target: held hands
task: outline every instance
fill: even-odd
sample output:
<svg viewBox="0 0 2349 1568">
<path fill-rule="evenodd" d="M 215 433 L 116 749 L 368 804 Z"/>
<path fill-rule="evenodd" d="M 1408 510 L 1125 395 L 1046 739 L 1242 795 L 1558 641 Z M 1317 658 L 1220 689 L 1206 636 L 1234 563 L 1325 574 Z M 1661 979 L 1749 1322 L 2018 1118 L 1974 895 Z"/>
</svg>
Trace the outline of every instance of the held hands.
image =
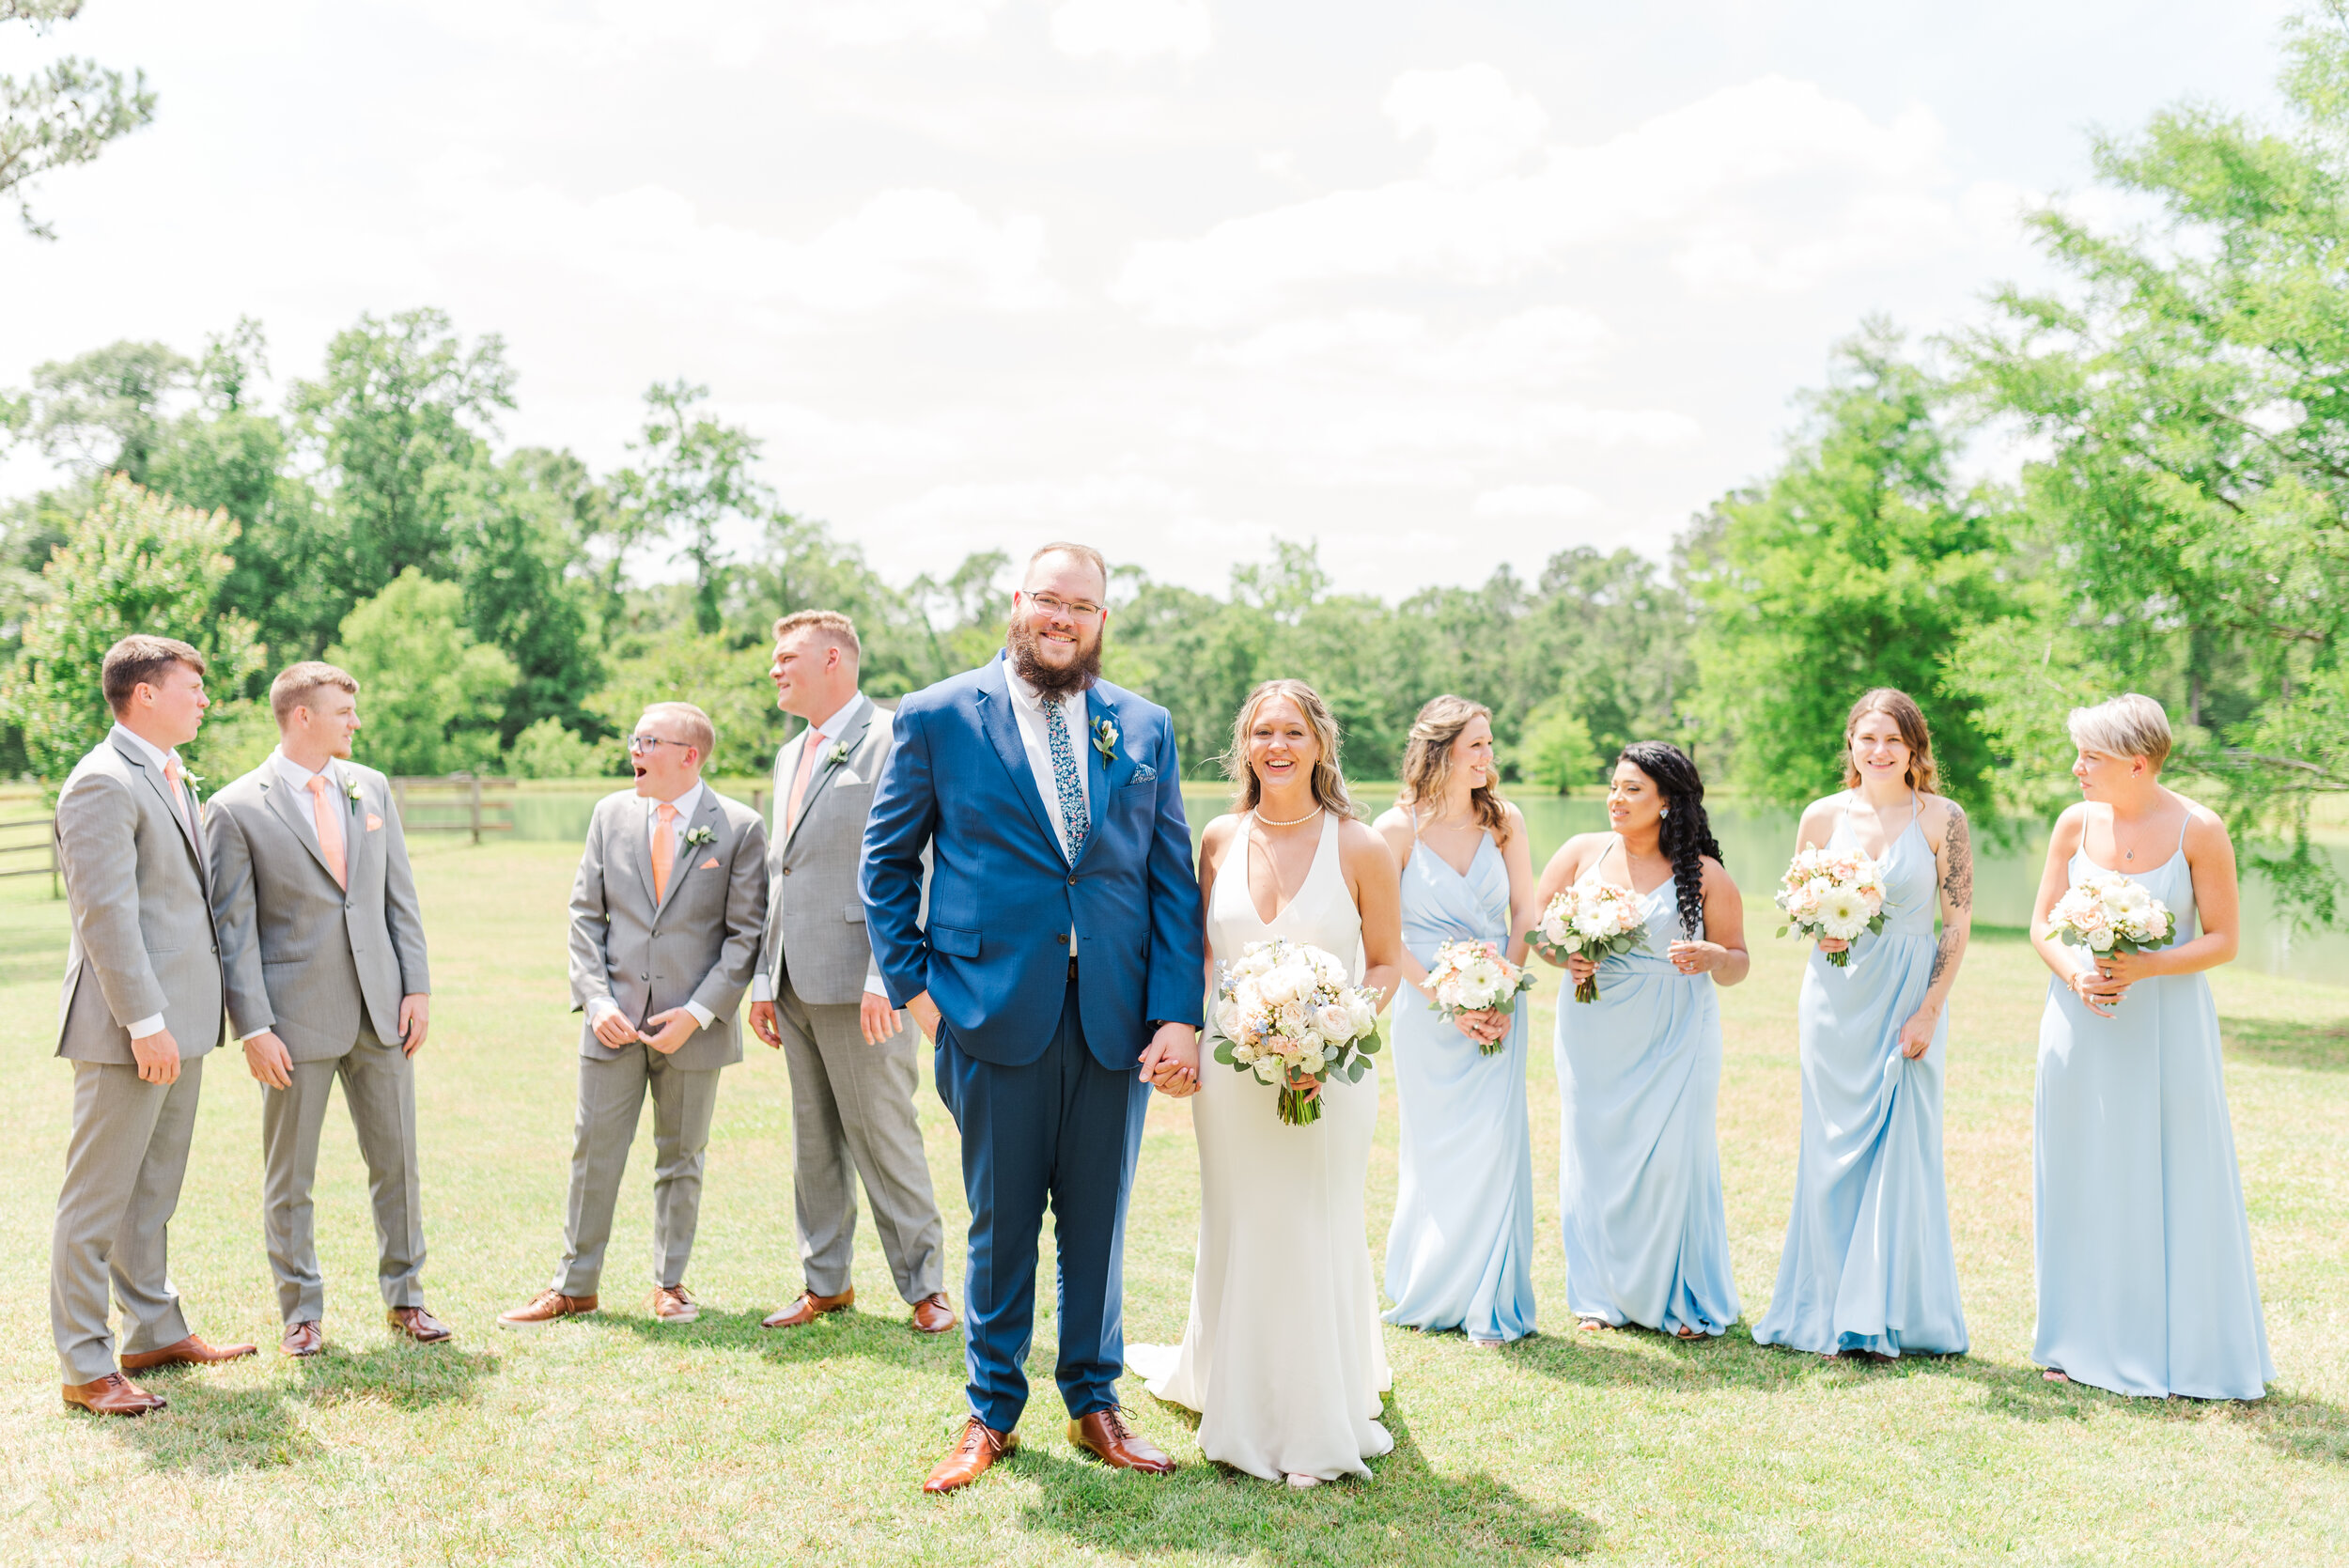
<svg viewBox="0 0 2349 1568">
<path fill-rule="evenodd" d="M 775 1004 L 770 1001 L 755 1001 L 751 1003 L 747 1019 L 755 1036 L 771 1048 L 779 1048 L 781 1044 Z"/>
<path fill-rule="evenodd" d="M 2101 1017 L 2112 1017 L 2114 1007 L 2129 988 L 2126 982 L 2107 976 L 2095 969 L 2074 972 L 2066 978 L 2065 985 L 2088 1009 Z"/>
<path fill-rule="evenodd" d="M 1174 1098 L 1186 1097 L 1197 1092 L 1199 1057 L 1197 1030 L 1192 1026 L 1173 1022 L 1161 1023 L 1140 1059 L 1140 1074 L 1158 1091 Z"/>
<path fill-rule="evenodd" d="M 2143 952 L 2122 953 L 2114 952 L 2095 955 L 2096 969 L 2103 978 L 2120 983 L 2123 987 L 2139 980 L 2153 977 L 2163 972 L 2159 954 Z"/>
<path fill-rule="evenodd" d="M 428 994 L 416 993 L 403 996 L 399 1009 L 398 1025 L 403 1053 L 412 1059 L 424 1044 L 429 1028 Z"/>
<path fill-rule="evenodd" d="M 1496 1009 L 1486 1009 L 1458 1015 L 1455 1020 L 1459 1031 L 1470 1039 L 1480 1044 L 1487 1044 L 1501 1038 L 1509 1032 L 1513 1019 L 1513 1013 Z"/>
<path fill-rule="evenodd" d="M 132 1038 L 131 1043 L 140 1079 L 150 1083 L 166 1084 L 176 1082 L 180 1067 L 180 1053 L 175 1037 L 167 1027 L 151 1035 Z"/>
<path fill-rule="evenodd" d="M 651 1016 L 646 1021 L 658 1032 L 639 1036 L 647 1048 L 662 1055 L 673 1054 L 701 1027 L 694 1016 L 682 1005 Z"/>
<path fill-rule="evenodd" d="M 1727 960 L 1728 950 L 1717 943 L 1699 940 L 1677 940 L 1669 945 L 1667 955 L 1676 970 L 1685 975 L 1695 975 L 1714 971 Z"/>
<path fill-rule="evenodd" d="M 257 1081 L 270 1088 L 284 1090 L 290 1087 L 290 1059 L 288 1049 L 272 1031 L 264 1031 L 242 1042 L 250 1075 Z"/>
</svg>

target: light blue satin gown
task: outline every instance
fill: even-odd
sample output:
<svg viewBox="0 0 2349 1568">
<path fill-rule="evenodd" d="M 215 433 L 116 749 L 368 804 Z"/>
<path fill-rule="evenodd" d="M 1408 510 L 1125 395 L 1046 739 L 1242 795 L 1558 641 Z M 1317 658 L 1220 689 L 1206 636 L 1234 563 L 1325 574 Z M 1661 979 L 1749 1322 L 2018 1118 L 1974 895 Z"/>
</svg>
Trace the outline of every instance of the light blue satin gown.
<svg viewBox="0 0 2349 1568">
<path fill-rule="evenodd" d="M 1901 1054 L 1899 1032 L 1927 994 L 1937 947 L 1937 866 L 1912 807 L 1912 819 L 1879 862 L 1886 890 L 1884 929 L 1853 941 L 1848 967 L 1838 969 L 1814 949 L 1802 980 L 1798 1008 L 1802 1126 L 1796 1190 L 1777 1284 L 1768 1309 L 1753 1332 L 1754 1341 L 1816 1353 L 1964 1353 L 1968 1343 L 1957 1284 L 1944 1183 L 1942 1113 L 1947 1017 L 1939 1019 L 1927 1052 L 1913 1061 Z M 1846 800 L 1828 846 L 1854 849 Z"/>
<path fill-rule="evenodd" d="M 1665 955 L 1681 935 L 1673 881 L 1668 880 L 1643 897 L 1649 948 L 1606 959 L 1597 970 L 1598 1001 L 1574 1001 L 1570 976 L 1561 986 L 1555 1051 L 1562 1107 L 1561 1196 L 1569 1310 L 1579 1318 L 1719 1336 L 1740 1316 L 1727 1238 L 1716 1132 L 1722 1044 L 1716 985 L 1710 974 L 1683 975 Z M 1621 858 L 1619 839 L 1585 878 Z"/>
<path fill-rule="evenodd" d="M 2126 1395 L 2257 1400 L 2276 1374 L 2267 1343 L 2223 1081 L 2219 1029 L 2205 974 L 2152 977 L 2133 984 L 2110 1017 L 2100 1017 L 2052 978 L 2040 1035 L 2033 1147 L 2037 1325 L 2033 1359 L 2079 1382 Z M 2131 877 L 2176 914 L 2176 940 L 2189 940 L 2197 929 L 2194 895 L 2182 829 L 2179 846 L 2166 865 Z M 2072 884 L 2101 869 L 2081 851 L 2068 868 Z"/>
<path fill-rule="evenodd" d="M 1383 1321 L 1429 1330 L 1462 1329 L 1474 1340 L 1510 1342 L 1534 1331 L 1532 1178 L 1527 1094 L 1527 1001 L 1520 995 L 1501 1050 L 1490 1056 L 1414 992 L 1407 990 L 1393 1007 L 1391 1052 L 1400 1108 L 1400 1189 L 1388 1240 L 1385 1285 L 1393 1305 Z M 1487 940 L 1506 955 L 1512 939 L 1509 877 L 1503 853 L 1487 831 L 1464 876 L 1428 846 L 1416 842 L 1400 881 L 1404 942 L 1424 968 L 1445 940 Z"/>
</svg>

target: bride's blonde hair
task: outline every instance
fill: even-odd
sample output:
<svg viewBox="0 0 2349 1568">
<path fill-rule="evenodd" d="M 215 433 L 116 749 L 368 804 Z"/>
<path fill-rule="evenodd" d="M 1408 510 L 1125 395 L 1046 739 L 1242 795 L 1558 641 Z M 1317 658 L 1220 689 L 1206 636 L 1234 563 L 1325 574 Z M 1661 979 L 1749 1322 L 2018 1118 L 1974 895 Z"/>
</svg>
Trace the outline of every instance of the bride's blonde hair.
<svg viewBox="0 0 2349 1568">
<path fill-rule="evenodd" d="M 1283 696 L 1295 704 L 1315 735 L 1318 753 L 1309 781 L 1315 803 L 1344 820 L 1357 815 L 1340 766 L 1341 731 L 1333 714 L 1319 694 L 1306 682 L 1291 678 L 1278 678 L 1259 683 L 1246 697 L 1236 716 L 1230 746 L 1222 760 L 1226 776 L 1233 783 L 1235 809 L 1242 813 L 1254 810 L 1261 800 L 1262 786 L 1248 760 L 1248 741 L 1256 711 L 1268 700 Z"/>
</svg>

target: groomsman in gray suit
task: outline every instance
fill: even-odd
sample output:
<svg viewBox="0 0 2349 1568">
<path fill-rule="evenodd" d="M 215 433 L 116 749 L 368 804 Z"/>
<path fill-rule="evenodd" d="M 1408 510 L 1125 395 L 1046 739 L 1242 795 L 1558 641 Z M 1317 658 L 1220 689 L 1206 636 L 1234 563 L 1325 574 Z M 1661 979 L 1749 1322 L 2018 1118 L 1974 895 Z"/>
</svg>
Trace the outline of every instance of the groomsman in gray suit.
<svg viewBox="0 0 2349 1568">
<path fill-rule="evenodd" d="M 445 1342 L 451 1332 L 425 1308 L 419 1278 L 424 1260 L 412 1060 L 428 1032 L 428 985 L 425 937 L 400 822 L 384 775 L 350 760 L 359 722 L 356 679 L 334 665 L 310 660 L 288 667 L 272 683 L 271 701 L 282 743 L 260 766 L 218 792 L 208 809 L 212 905 L 223 945 L 228 1013 L 251 1074 L 263 1087 L 264 1234 L 284 1327 L 281 1352 L 300 1358 L 323 1350 L 324 1288 L 315 1243 L 312 1185 L 330 1089 L 339 1079 L 367 1169 L 379 1251 L 379 1284 L 392 1328 L 423 1344 Z"/>
<path fill-rule="evenodd" d="M 770 1328 L 799 1327 L 850 1305 L 857 1180 L 861 1175 L 894 1281 L 919 1332 L 944 1333 L 957 1323 L 943 1288 L 942 1225 L 914 1111 L 915 1036 L 890 1004 L 867 939 L 857 867 L 873 791 L 894 746 L 893 725 L 859 690 L 860 642 L 851 620 L 838 613 L 808 610 L 776 622 L 772 676 L 781 707 L 808 723 L 778 754 L 775 775 L 778 826 L 770 858 L 769 911 L 760 971 L 753 983 L 752 1027 L 768 1045 L 784 1048 L 792 1083 L 795 1203 L 804 1278 L 801 1296 L 763 1322 Z"/>
<path fill-rule="evenodd" d="M 220 946 L 209 908 L 199 804 L 176 748 L 195 738 L 207 706 L 203 658 L 185 642 L 137 633 L 120 640 L 103 656 L 100 684 L 116 721 L 109 734 L 72 769 L 58 797 L 54 832 L 71 920 L 56 1052 L 75 1067 L 72 1127 L 53 1235 L 50 1308 L 67 1406 L 133 1417 L 166 1404 L 121 1375 L 109 1323 L 109 1287 L 127 1318 L 119 1366 L 133 1371 L 177 1362 L 209 1364 L 257 1353 L 253 1344 L 212 1346 L 190 1330 L 167 1268 L 167 1230 L 182 1184 L 206 1055 L 220 1043 L 224 1002 Z"/>
<path fill-rule="evenodd" d="M 501 1327 L 533 1329 L 596 1308 L 619 1185 L 647 1092 L 655 1105 L 651 1313 L 662 1323 L 690 1324 L 699 1312 L 682 1283 L 696 1228 L 705 1154 L 722 1069 L 742 1059 L 735 1016 L 757 961 L 766 911 L 765 831 L 760 815 L 710 790 L 700 779 L 716 739 L 708 716 L 692 704 L 670 702 L 648 706 L 629 739 L 636 789 L 606 798 L 595 809 L 572 894 L 569 946 L 572 1000 L 585 1013 L 564 1254 L 549 1289 L 499 1317 Z"/>
</svg>

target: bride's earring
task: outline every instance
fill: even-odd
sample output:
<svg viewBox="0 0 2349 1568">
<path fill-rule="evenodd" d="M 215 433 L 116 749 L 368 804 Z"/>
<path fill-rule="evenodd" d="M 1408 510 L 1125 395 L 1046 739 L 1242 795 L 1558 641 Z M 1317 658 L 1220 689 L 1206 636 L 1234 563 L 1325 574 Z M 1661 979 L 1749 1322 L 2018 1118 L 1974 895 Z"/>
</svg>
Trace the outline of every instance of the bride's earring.
<svg viewBox="0 0 2349 1568">
<path fill-rule="evenodd" d="M 1659 808 L 1659 818 L 1664 817 L 1668 817 L 1670 814 L 1670 807 Z"/>
</svg>

